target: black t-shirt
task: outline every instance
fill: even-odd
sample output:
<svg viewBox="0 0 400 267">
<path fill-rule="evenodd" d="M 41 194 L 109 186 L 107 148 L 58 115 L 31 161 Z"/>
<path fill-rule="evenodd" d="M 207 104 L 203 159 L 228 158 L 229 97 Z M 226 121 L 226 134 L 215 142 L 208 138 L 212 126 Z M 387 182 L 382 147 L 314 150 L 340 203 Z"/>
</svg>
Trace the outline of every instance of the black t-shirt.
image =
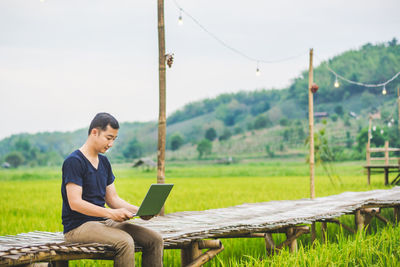
<svg viewBox="0 0 400 267">
<path fill-rule="evenodd" d="M 64 234 L 86 222 L 91 221 L 98 221 L 103 220 L 106 218 L 88 216 L 78 212 L 71 210 L 66 193 L 66 184 L 71 182 L 82 187 L 82 199 L 101 207 L 105 207 L 105 199 L 106 187 L 114 182 L 115 177 L 112 172 L 111 166 L 107 158 L 102 155 L 98 155 L 99 159 L 98 167 L 96 170 L 93 166 L 80 150 L 76 150 L 65 159 L 62 169 L 62 183 L 61 190 L 63 202 L 62 213 L 62 223 L 64 227 Z"/>
</svg>

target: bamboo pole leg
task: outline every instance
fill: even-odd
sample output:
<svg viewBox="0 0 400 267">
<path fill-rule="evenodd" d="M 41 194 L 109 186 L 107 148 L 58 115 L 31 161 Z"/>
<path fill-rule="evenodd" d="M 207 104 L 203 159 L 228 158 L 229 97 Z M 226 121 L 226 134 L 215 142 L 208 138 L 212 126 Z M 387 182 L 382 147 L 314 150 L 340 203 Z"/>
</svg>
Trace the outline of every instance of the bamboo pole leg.
<svg viewBox="0 0 400 267">
<path fill-rule="evenodd" d="M 276 250 L 280 250 L 281 249 L 285 246 L 289 246 L 291 249 L 291 251 L 295 251 L 293 250 L 297 249 L 297 238 L 298 238 L 303 234 L 310 233 L 310 231 L 309 227 L 305 226 L 302 226 L 298 227 L 292 227 L 293 231 L 292 233 L 289 229 L 287 233 L 290 235 L 287 235 L 288 237 L 285 241 L 280 244 L 276 246 Z"/>
<path fill-rule="evenodd" d="M 325 243 L 327 240 L 326 236 L 327 232 L 327 222 L 322 222 L 321 225 L 321 239 L 322 243 Z"/>
<path fill-rule="evenodd" d="M 357 231 L 359 231 L 363 229 L 364 228 L 365 218 L 360 209 L 357 209 L 355 213 L 355 223 Z"/>
<path fill-rule="evenodd" d="M 365 219 L 364 222 L 365 227 L 367 230 L 369 234 L 371 232 L 371 228 L 370 224 L 372 220 L 372 218 L 376 215 L 373 213 L 366 213 L 364 216 Z"/>
<path fill-rule="evenodd" d="M 398 224 L 400 220 L 400 206 L 395 206 L 393 209 L 394 215 L 394 219 L 396 224 Z"/>
<path fill-rule="evenodd" d="M 49 263 L 49 267 L 68 267 L 69 265 L 68 261 L 54 261 L 56 262 Z"/>
<path fill-rule="evenodd" d="M 18 265 L 18 266 L 23 267 L 45 267 L 54 266 L 50 264 L 52 263 L 42 262 L 37 262 L 39 263 L 34 263 L 22 265 Z"/>
<path fill-rule="evenodd" d="M 219 253 L 224 250 L 224 246 L 222 244 L 220 248 L 212 249 L 209 250 L 202 254 L 193 261 L 190 263 L 185 266 L 187 267 L 199 267 L 201 266 L 212 259 L 213 258 Z"/>
<path fill-rule="evenodd" d="M 288 244 L 290 252 L 296 252 L 297 250 L 297 240 L 296 238 L 294 239 Z M 293 228 L 288 228 L 286 232 L 287 239 L 288 239 L 294 236 L 295 234 L 295 229 Z"/>
<path fill-rule="evenodd" d="M 313 244 L 316 238 L 316 222 L 313 222 L 311 225 L 311 241 Z"/>
<path fill-rule="evenodd" d="M 212 249 L 221 248 L 222 246 L 222 244 L 220 240 L 216 239 L 214 240 L 201 240 L 197 242 L 198 244 L 198 248 L 201 249 Z"/>
<path fill-rule="evenodd" d="M 385 155 L 385 165 L 389 165 L 389 141 L 385 141 L 385 142 L 384 146 L 385 145 L 384 149 L 385 147 L 385 153 L 384 151 Z"/>
<path fill-rule="evenodd" d="M 371 172 L 370 168 L 367 168 L 367 182 L 369 186 L 370 184 L 370 180 Z"/>
<path fill-rule="evenodd" d="M 386 187 L 389 183 L 389 169 L 388 168 L 384 168 L 384 175 L 385 181 L 385 185 Z"/>
<path fill-rule="evenodd" d="M 264 237 L 265 241 L 266 249 L 266 256 L 268 256 L 274 253 L 275 251 L 275 244 L 273 240 L 272 235 L 271 233 L 266 233 Z"/>
<path fill-rule="evenodd" d="M 390 223 L 389 220 L 386 219 L 386 218 L 379 214 L 375 214 L 375 217 L 383 222 L 387 225 L 391 224 Z"/>
<path fill-rule="evenodd" d="M 190 264 L 191 263 L 202 254 L 202 250 L 200 249 L 199 248 L 199 244 L 196 240 L 195 242 L 192 242 L 191 245 L 186 248 L 181 249 L 181 266 L 186 266 Z"/>
</svg>

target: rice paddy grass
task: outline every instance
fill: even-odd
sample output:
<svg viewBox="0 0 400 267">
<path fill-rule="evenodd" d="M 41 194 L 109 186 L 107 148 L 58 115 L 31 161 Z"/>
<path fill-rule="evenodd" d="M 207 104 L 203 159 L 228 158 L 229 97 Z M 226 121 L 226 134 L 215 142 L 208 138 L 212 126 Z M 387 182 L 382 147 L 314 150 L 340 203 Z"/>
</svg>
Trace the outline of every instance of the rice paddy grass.
<svg viewBox="0 0 400 267">
<path fill-rule="evenodd" d="M 166 164 L 166 182 L 176 184 L 166 204 L 166 213 L 181 211 L 213 209 L 248 203 L 278 200 L 309 198 L 309 181 L 308 166 L 302 161 L 274 161 L 266 162 L 241 163 L 236 165 L 188 164 L 181 163 Z M 311 247 L 309 234 L 300 238 L 298 253 L 291 254 L 286 250 L 273 256 L 266 257 L 264 240 L 259 238 L 235 239 L 222 239 L 225 250 L 205 266 L 386 266 L 400 265 L 399 254 L 400 231 L 398 227 L 392 228 L 374 221 L 372 225 L 372 234 L 350 235 L 336 225 L 328 225 L 328 241 L 322 244 L 318 243 Z M 37 230 L 42 231 L 62 231 L 61 218 L 61 172 L 59 168 L 44 168 L 0 170 L 0 235 L 6 235 Z M 382 174 L 373 176 L 371 185 L 367 185 L 361 162 L 332 164 L 335 173 L 339 178 L 330 179 L 319 166 L 316 170 L 316 197 L 336 194 L 346 191 L 363 191 L 384 188 Z M 115 165 L 116 187 L 120 196 L 132 204 L 139 205 L 150 185 L 156 182 L 156 172 L 132 168 L 127 165 Z M 180 254 L 178 250 L 165 250 L 164 266 L 180 266 Z M 83 260 L 71 262 L 71 266 L 112 266 L 112 261 L 101 261 Z M 354 225 L 353 216 L 344 216 L 339 219 L 349 225 Z M 275 235 L 275 241 L 284 241 L 284 235 Z M 393 220 L 390 210 L 386 210 L 384 215 Z M 140 257 L 137 257 L 137 264 L 140 264 Z"/>
</svg>

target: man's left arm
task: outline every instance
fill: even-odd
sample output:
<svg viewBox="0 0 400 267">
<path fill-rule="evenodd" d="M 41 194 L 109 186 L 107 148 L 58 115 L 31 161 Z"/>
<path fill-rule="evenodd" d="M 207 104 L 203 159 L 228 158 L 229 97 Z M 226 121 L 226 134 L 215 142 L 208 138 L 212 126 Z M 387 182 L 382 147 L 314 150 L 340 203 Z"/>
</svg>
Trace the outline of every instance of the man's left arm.
<svg viewBox="0 0 400 267">
<path fill-rule="evenodd" d="M 124 208 L 125 208 L 134 214 L 136 214 L 138 210 L 138 207 L 131 204 L 119 197 L 116 191 L 114 183 L 112 183 L 106 187 L 106 191 L 105 200 L 108 206 L 113 209 Z"/>
</svg>

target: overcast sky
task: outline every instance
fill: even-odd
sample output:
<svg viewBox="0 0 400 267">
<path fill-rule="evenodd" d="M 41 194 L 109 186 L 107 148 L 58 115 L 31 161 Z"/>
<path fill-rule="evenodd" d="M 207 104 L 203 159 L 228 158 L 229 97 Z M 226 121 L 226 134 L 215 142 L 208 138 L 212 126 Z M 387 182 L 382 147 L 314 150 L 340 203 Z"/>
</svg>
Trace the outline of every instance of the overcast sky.
<svg viewBox="0 0 400 267">
<path fill-rule="evenodd" d="M 95 0 L 0 0 L 0 138 L 21 132 L 66 131 L 87 127 L 93 116 L 98 112 L 104 111 L 112 113 L 120 122 L 158 120 L 158 50 L 157 27 L 157 1 Z M 206 28 L 227 44 L 252 58 L 269 61 L 302 55 L 293 60 L 271 64 L 260 64 L 261 76 L 255 76 L 257 64 L 223 46 L 208 35 L 183 13 L 183 25 L 178 25 L 179 10 L 173 0 L 165 0 L 166 50 L 175 54 L 174 66 L 167 70 L 167 114 L 171 113 L 189 102 L 216 96 L 222 93 L 265 88 L 284 88 L 303 70 L 308 68 L 308 50 L 313 46 L 316 57 L 315 64 L 350 49 L 356 49 L 368 42 L 375 43 L 388 41 L 395 37 L 400 40 L 400 0 L 292 0 L 270 1 L 253 0 L 245 1 L 177 0 L 178 4 L 195 18 Z"/>
</svg>

